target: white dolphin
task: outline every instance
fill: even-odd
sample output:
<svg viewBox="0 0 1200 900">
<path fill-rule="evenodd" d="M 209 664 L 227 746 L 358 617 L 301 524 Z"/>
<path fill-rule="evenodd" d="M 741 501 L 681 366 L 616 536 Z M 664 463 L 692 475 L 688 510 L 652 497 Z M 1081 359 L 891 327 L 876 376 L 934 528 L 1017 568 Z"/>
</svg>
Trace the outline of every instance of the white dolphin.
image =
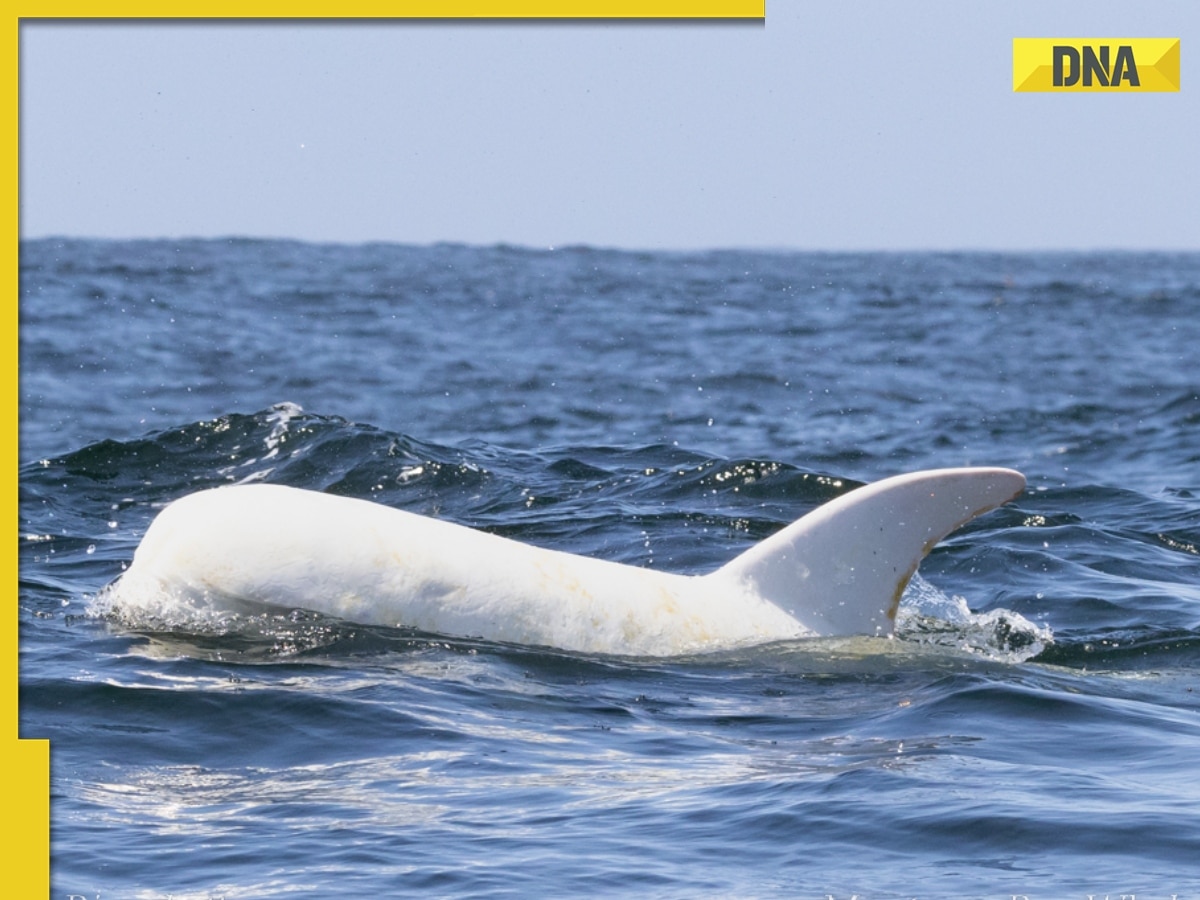
<svg viewBox="0 0 1200 900">
<path fill-rule="evenodd" d="M 1026 482 L 1019 472 L 996 468 L 963 468 L 911 473 L 857 488 L 825 504 L 705 576 L 678 575 L 545 549 L 366 501 L 276 485 L 240 485 L 201 491 L 170 504 L 154 520 L 137 550 L 131 567 L 110 587 L 116 607 L 162 603 L 165 597 L 219 608 L 243 601 L 310 610 L 361 624 L 407 627 L 434 633 L 605 654 L 664 656 L 809 636 L 891 635 L 901 594 L 925 554 L 957 526 L 1019 495 Z"/>
</svg>

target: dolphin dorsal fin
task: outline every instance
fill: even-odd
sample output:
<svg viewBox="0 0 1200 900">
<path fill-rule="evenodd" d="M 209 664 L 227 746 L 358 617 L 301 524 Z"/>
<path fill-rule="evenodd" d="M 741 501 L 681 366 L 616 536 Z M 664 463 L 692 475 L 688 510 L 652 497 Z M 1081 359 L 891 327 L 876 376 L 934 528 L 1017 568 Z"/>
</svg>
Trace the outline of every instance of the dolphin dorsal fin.
<svg viewBox="0 0 1200 900">
<path fill-rule="evenodd" d="M 777 605 L 811 631 L 819 635 L 891 634 L 901 594 L 923 558 L 939 540 L 971 519 L 1016 497 L 1024 488 L 1025 478 L 1016 471 L 998 468 L 961 468 L 923 471 L 897 476 L 857 488 L 823 505 L 753 547 L 707 577 L 734 582 L 740 590 Z"/>
</svg>

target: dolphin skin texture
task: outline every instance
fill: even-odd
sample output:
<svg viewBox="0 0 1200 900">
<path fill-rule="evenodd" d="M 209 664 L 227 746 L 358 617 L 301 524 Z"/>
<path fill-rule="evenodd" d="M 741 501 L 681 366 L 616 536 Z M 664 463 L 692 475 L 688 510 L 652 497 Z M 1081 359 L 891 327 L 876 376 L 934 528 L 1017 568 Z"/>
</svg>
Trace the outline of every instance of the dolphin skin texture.
<svg viewBox="0 0 1200 900">
<path fill-rule="evenodd" d="M 146 607 L 170 601 L 217 609 L 260 605 L 313 611 L 359 624 L 403 627 L 444 635 L 550 647 L 587 653 L 650 656 L 686 654 L 809 636 L 890 635 L 902 592 L 928 550 L 958 526 L 1020 495 L 1026 482 L 1021 473 L 1001 468 L 963 468 L 912 472 L 860 487 L 824 504 L 707 575 L 680 575 L 539 548 L 470 528 L 356 499 L 265 483 L 204 490 L 170 503 L 151 524 L 129 569 L 109 589 L 116 607 Z"/>
</svg>

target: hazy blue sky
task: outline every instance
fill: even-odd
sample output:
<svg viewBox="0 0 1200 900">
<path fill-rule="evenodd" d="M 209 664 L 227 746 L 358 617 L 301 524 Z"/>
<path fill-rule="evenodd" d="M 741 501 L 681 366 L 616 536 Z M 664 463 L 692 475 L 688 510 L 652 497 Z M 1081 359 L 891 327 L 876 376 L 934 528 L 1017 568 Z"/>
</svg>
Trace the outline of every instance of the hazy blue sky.
<svg viewBox="0 0 1200 900">
<path fill-rule="evenodd" d="M 21 223 L 24 236 L 274 236 L 319 240 L 603 245 L 633 248 L 782 247 L 829 249 L 986 248 L 1200 248 L 1200 79 L 1191 60 L 1200 53 L 1200 4 L 1194 0 L 1022 0 L 999 3 L 772 0 L 763 24 L 373 23 L 138 24 L 33 22 L 21 25 Z M 1011 39 L 1023 36 L 1182 37 L 1182 91 L 1171 95 L 1014 94 L 1011 89 Z"/>
</svg>

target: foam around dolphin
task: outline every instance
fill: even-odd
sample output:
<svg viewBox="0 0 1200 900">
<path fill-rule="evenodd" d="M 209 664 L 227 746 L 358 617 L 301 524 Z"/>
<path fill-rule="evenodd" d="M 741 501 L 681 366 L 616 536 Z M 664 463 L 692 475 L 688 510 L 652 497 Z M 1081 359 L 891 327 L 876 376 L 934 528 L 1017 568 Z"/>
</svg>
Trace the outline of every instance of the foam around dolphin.
<svg viewBox="0 0 1200 900">
<path fill-rule="evenodd" d="M 678 575 L 531 546 L 477 530 L 356 499 L 276 485 L 240 485 L 201 491 L 168 505 L 151 524 L 128 571 L 110 588 L 115 605 L 139 606 L 166 597 L 216 607 L 245 601 L 314 611 L 361 624 L 407 627 L 435 633 L 606 654 L 664 656 L 808 636 L 890 635 L 901 594 L 925 554 L 956 527 L 1020 494 L 1026 481 L 1019 472 L 996 468 L 963 468 L 910 473 L 858 488 L 825 504 L 706 575 Z"/>
</svg>

